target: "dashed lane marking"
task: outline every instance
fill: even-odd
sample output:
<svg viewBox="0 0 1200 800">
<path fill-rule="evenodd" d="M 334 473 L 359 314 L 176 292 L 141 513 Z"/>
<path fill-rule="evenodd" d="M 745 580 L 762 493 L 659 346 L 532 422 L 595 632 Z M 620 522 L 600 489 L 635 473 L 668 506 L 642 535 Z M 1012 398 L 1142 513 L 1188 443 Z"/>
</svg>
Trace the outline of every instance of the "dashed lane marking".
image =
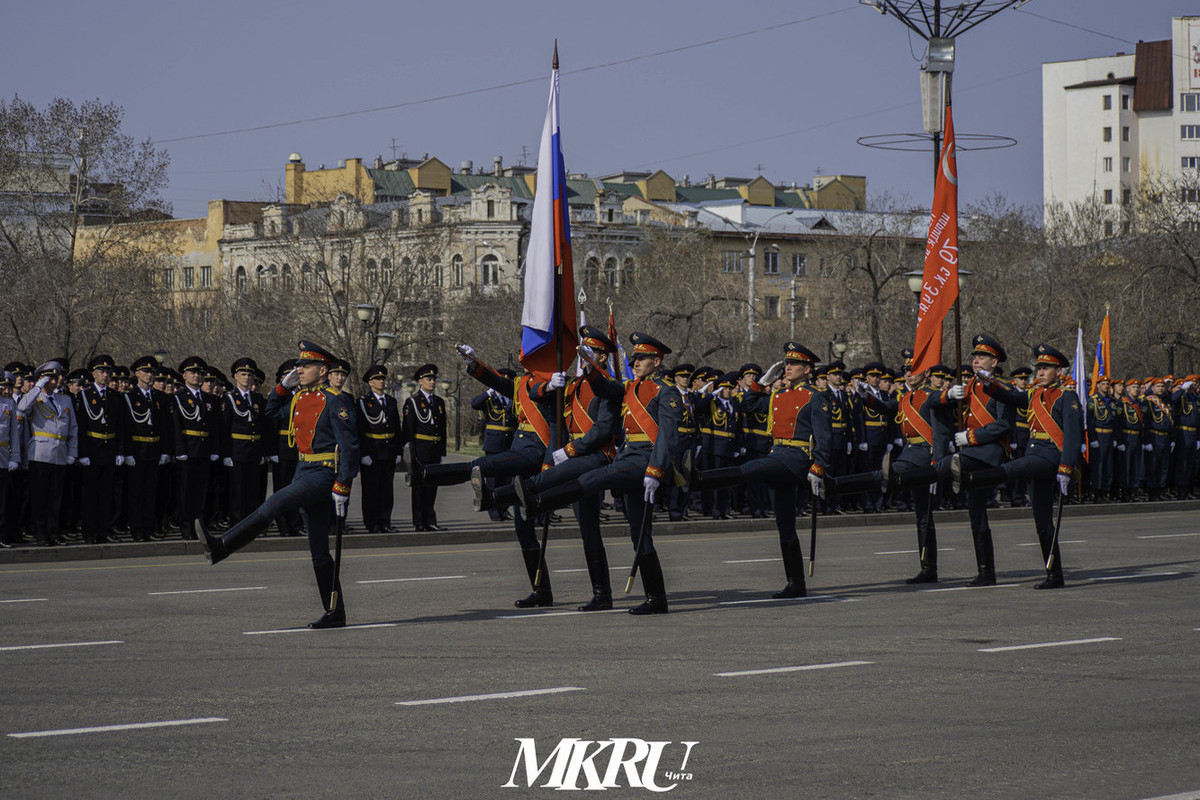
<svg viewBox="0 0 1200 800">
<path fill-rule="evenodd" d="M 242 591 L 265 590 L 269 587 L 261 586 L 246 587 L 216 588 L 208 589 L 182 590 L 150 592 L 147 595 L 154 596 L 175 595 L 205 593 L 235 592 Z"/>
<path fill-rule="evenodd" d="M 1020 584 L 1008 583 L 1004 583 L 991 586 L 964 586 L 946 587 L 934 589 L 924 589 L 919 591 L 928 593 L 939 592 L 978 590 L 989 589 L 1010 588 L 1018 586 Z"/>
<path fill-rule="evenodd" d="M 1139 539 L 1157 539 L 1174 538 L 1193 537 L 1200 536 L 1200 532 L 1196 533 L 1161 534 L 1155 535 L 1140 535 L 1135 538 Z"/>
<path fill-rule="evenodd" d="M 75 642 L 63 643 L 56 643 L 0 647 L 0 652 L 44 649 L 76 647 L 123 644 L 125 641 L 117 640 L 107 640 L 105 641 Z"/>
<path fill-rule="evenodd" d="M 1095 637 L 1097 638 L 1040 643 L 1007 646 L 988 648 L 980 648 L 979 652 L 991 653 L 1065 646 L 1069 646 L 1116 641 L 1120 641 L 1120 637 Z"/>
<path fill-rule="evenodd" d="M 226 718 L 214 718 L 201 718 L 124 724 L 92 727 L 12 733 L 6 734 L 13 738 L 29 738 L 110 732 L 154 728 L 182 726 L 213 723 L 228 722 Z"/>
<path fill-rule="evenodd" d="M 920 550 L 914 549 L 906 550 L 885 551 L 875 552 L 874 555 L 893 555 L 906 554 L 904 555 L 918 554 Z M 937 548 L 937 552 L 951 552 L 956 550 L 956 548 L 951 547 Z"/>
<path fill-rule="evenodd" d="M 817 670 L 829 669 L 854 666 L 869 665 L 876 662 L 864 661 L 848 661 L 842 662 L 773 668 L 713 673 L 718 677 L 735 677 Z"/>
<path fill-rule="evenodd" d="M 449 575 L 447 576 L 438 576 L 420 577 L 398 578 L 384 579 L 362 580 L 356 581 L 357 584 L 373 584 L 403 582 L 409 582 L 432 581 L 458 579 L 465 579 L 466 575 Z"/>
<path fill-rule="evenodd" d="M 609 613 L 619 613 L 626 612 L 627 608 L 617 608 L 599 611 L 570 611 L 501 615 L 494 617 L 496 619 L 517 619 L 540 618 L 559 617 L 581 615 L 589 615 Z"/>
<path fill-rule="evenodd" d="M 749 604 L 768 603 L 796 602 L 798 603 L 820 601 L 849 602 L 851 598 L 843 598 L 831 595 L 815 595 L 802 598 L 767 598 L 718 602 L 720 606 Z"/>
<path fill-rule="evenodd" d="M 267 635 L 276 634 L 307 633 L 316 632 L 317 629 L 304 627 L 300 628 L 294 628 L 254 631 L 245 631 L 243 635 Z M 385 628 L 396 627 L 399 623 L 375 623 L 371 624 L 348 625 L 341 628 L 333 628 L 319 629 L 323 631 L 339 631 L 358 630 L 374 628 Z"/>
<path fill-rule="evenodd" d="M 484 694 L 397 702 L 394 704 L 404 706 L 413 706 L 467 702 L 498 699 L 505 699 L 526 697 L 569 692 L 586 691 L 583 687 L 570 687 L 563 687 Z"/>
<path fill-rule="evenodd" d="M 1175 576 L 1181 574 L 1180 572 L 1168 571 L 1169 572 L 1139 573 L 1113 576 L 1089 577 L 1088 580 L 1093 581 L 1109 581 L 1132 580 L 1155 577 Z"/>
<path fill-rule="evenodd" d="M 17 603 L 46 602 L 49 598 L 27 598 L 25 599 L 16 599 L 0 600 L 0 604 Z"/>
<path fill-rule="evenodd" d="M 727 564 L 765 563 L 778 562 L 783 560 L 781 558 L 760 558 L 756 559 L 728 560 L 721 562 Z"/>
</svg>

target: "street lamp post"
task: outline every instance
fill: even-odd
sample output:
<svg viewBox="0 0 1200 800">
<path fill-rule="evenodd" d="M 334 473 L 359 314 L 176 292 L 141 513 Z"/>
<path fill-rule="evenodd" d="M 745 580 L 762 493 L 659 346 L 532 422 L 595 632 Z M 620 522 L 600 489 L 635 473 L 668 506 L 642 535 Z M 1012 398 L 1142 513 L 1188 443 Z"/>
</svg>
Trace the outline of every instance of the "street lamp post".
<svg viewBox="0 0 1200 800">
<path fill-rule="evenodd" d="M 840 360 L 844 355 L 848 348 L 848 343 L 844 334 L 839 333 L 834 335 L 833 339 L 827 343 L 827 364 L 832 363 L 836 359 Z"/>
<path fill-rule="evenodd" d="M 758 239 L 761 234 L 773 220 L 781 216 L 789 216 L 794 214 L 794 209 L 789 209 L 771 216 L 767 220 L 757 227 L 752 238 L 747 231 L 736 227 L 727 220 L 721 219 L 740 234 L 748 243 L 747 297 L 748 309 L 747 318 L 748 338 L 749 342 L 748 351 L 752 350 L 752 345 L 757 341 L 756 302 L 756 248 Z"/>
<path fill-rule="evenodd" d="M 455 451 L 461 451 L 461 407 L 459 395 L 462 380 L 452 381 L 447 378 L 443 378 L 438 381 L 439 389 L 440 387 L 444 396 L 449 397 L 452 387 L 455 411 Z"/>
</svg>

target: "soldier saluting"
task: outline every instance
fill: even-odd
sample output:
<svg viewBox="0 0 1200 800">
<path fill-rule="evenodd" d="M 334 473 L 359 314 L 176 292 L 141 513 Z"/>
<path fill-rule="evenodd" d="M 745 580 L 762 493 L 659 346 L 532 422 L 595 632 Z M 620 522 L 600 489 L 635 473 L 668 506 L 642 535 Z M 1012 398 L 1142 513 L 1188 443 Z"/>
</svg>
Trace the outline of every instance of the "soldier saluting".
<svg viewBox="0 0 1200 800">
<path fill-rule="evenodd" d="M 41 544 L 48 547 L 59 544 L 58 536 L 60 512 L 67 467 L 77 462 L 78 430 L 72 402 L 69 395 L 56 391 L 66 367 L 56 359 L 40 365 L 35 373 L 37 380 L 31 388 L 23 393 L 17 405 L 18 416 L 27 422 L 29 433 L 26 451 L 29 466 L 28 493 L 31 522 Z"/>
</svg>

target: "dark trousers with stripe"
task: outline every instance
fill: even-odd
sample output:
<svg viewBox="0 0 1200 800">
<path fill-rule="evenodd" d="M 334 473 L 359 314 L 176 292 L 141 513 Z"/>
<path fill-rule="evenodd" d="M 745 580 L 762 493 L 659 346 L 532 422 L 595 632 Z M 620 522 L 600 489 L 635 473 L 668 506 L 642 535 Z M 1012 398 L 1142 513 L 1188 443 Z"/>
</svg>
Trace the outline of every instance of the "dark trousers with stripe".
<svg viewBox="0 0 1200 800">
<path fill-rule="evenodd" d="M 138 541 L 148 541 L 153 533 L 156 516 L 160 467 L 157 460 L 152 456 L 137 458 L 134 465 L 126 468 L 126 492 L 128 521 L 133 538 Z"/>
<path fill-rule="evenodd" d="M 395 460 L 390 458 L 386 458 L 381 461 L 373 461 L 371 465 L 363 465 L 360 470 L 359 479 L 361 497 L 363 521 L 368 531 L 389 527 L 394 505 L 394 492 Z"/>
<path fill-rule="evenodd" d="M 484 456 L 471 462 L 472 467 L 479 466 L 482 475 L 499 478 L 532 477 L 540 472 L 546 449 L 532 444 L 529 439 L 522 437 L 514 440 L 513 447 L 508 450 Z M 535 520 L 526 519 L 520 507 L 514 507 L 514 529 L 522 550 L 540 549 L 540 541 L 536 534 Z"/>
<path fill-rule="evenodd" d="M 605 467 L 609 464 L 608 456 L 602 452 L 572 458 L 531 478 L 532 487 L 538 492 L 550 485 L 557 485 L 563 482 L 580 479 L 586 474 Z M 600 529 L 600 516 L 601 494 L 589 494 L 573 505 L 573 510 L 578 523 L 585 551 L 604 550 Z"/>
<path fill-rule="evenodd" d="M 113 519 L 115 474 L 114 456 L 98 455 L 82 471 L 81 501 L 83 510 L 82 523 L 84 540 L 88 542 L 102 542 L 107 540 Z"/>
<path fill-rule="evenodd" d="M 210 463 L 208 457 L 202 455 L 176 464 L 176 473 L 178 496 L 176 514 L 184 539 L 196 539 L 195 522 L 203 512 L 209 483 Z"/>
</svg>

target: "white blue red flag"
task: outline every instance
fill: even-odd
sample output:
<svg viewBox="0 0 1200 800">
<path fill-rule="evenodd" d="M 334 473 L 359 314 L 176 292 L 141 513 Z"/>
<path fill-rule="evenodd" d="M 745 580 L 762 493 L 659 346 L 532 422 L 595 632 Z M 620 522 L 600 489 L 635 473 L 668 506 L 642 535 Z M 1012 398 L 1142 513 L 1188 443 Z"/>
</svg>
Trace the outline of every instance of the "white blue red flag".
<svg viewBox="0 0 1200 800">
<path fill-rule="evenodd" d="M 563 369 L 563 349 L 568 348 L 567 358 L 571 357 L 578 342 L 566 178 L 562 153 L 559 123 L 559 88 L 557 51 L 555 47 L 549 102 L 539 149 L 534 204 L 524 277 L 524 302 L 522 316 L 522 363 L 531 372 L 544 376 Z"/>
<path fill-rule="evenodd" d="M 1082 414 L 1082 425 L 1086 432 L 1087 428 L 1088 392 L 1089 394 L 1088 380 L 1084 365 L 1084 356 L 1082 328 L 1077 329 L 1077 338 L 1075 354 L 1072 366 L 1072 377 L 1075 382 L 1075 391 L 1079 400 Z M 1086 434 L 1084 440 L 1083 456 L 1085 461 L 1090 461 L 1090 452 L 1086 445 Z"/>
</svg>

